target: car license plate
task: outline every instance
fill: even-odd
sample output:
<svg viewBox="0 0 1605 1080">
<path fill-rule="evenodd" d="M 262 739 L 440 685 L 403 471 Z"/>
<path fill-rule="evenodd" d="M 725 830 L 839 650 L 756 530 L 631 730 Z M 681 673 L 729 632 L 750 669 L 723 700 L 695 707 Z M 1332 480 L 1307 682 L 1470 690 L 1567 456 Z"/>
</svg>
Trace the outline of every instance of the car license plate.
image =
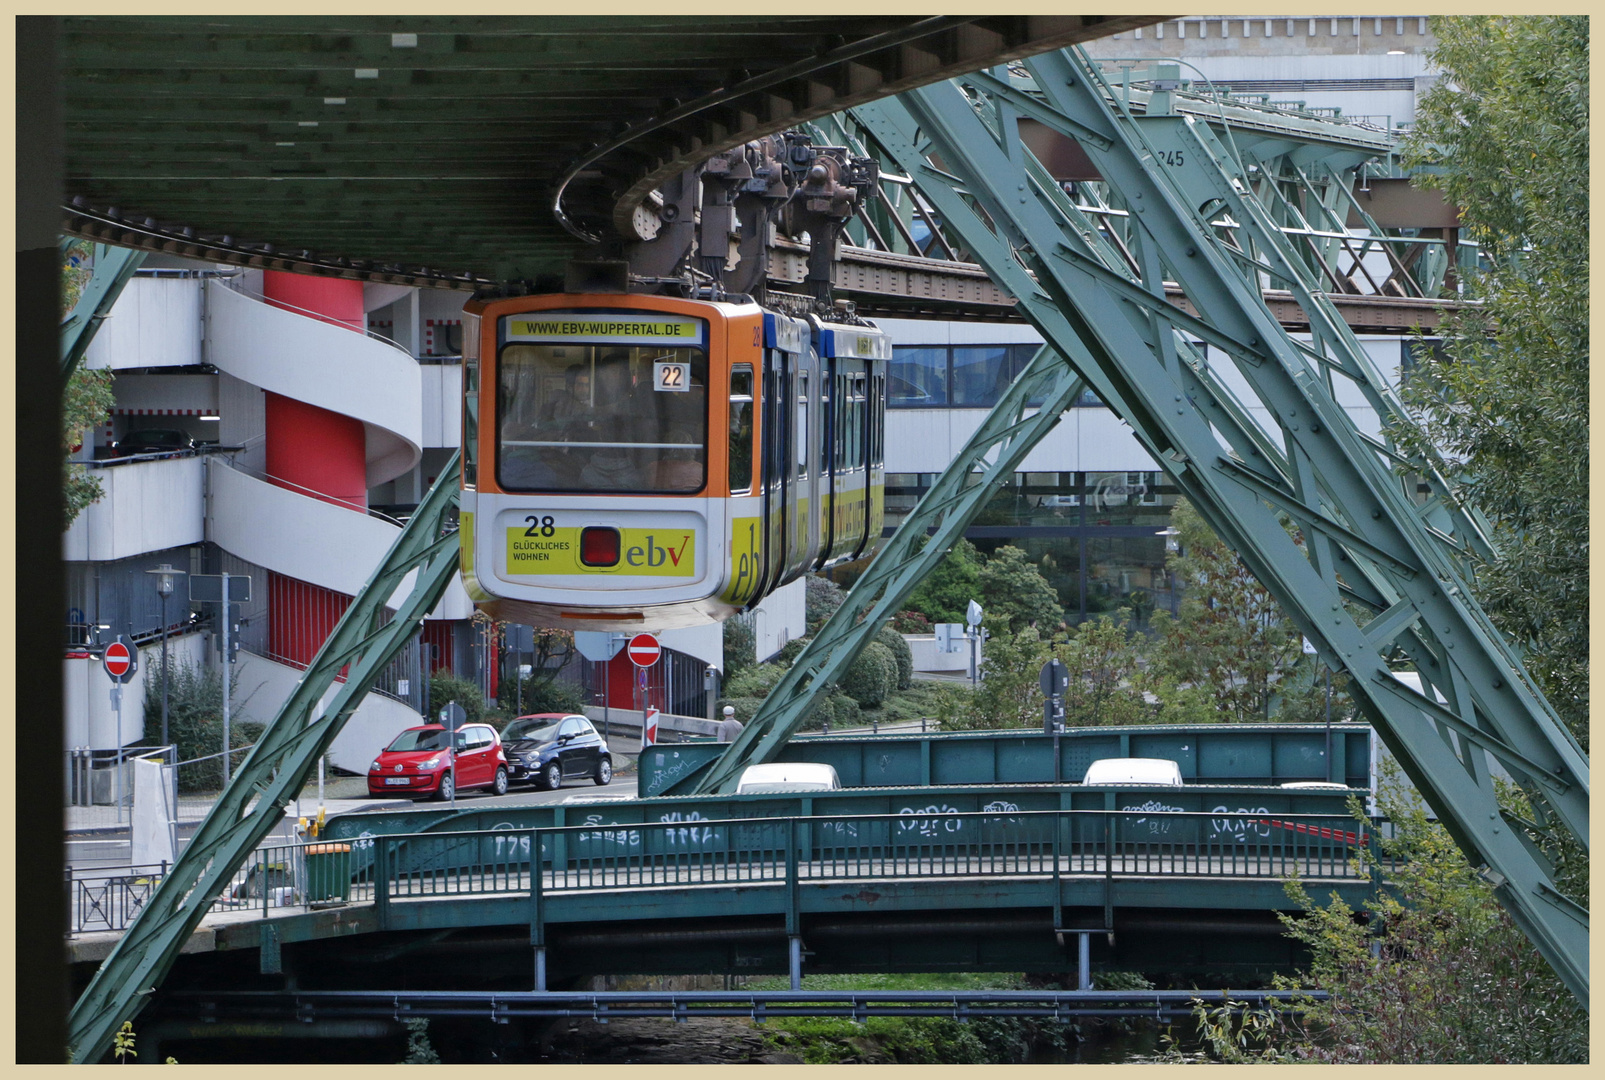
<svg viewBox="0 0 1605 1080">
<path fill-rule="evenodd" d="M 387 777 L 384 782 L 388 785 L 398 786 L 408 784 L 410 778 L 406 777 Z"/>
</svg>

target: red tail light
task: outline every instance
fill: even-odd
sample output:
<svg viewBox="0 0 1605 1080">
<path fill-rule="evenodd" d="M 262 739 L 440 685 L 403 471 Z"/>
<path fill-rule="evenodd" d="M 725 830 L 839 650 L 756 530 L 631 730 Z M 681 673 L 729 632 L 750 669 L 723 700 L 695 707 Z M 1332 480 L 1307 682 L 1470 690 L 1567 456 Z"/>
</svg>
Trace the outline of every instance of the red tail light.
<svg viewBox="0 0 1605 1080">
<path fill-rule="evenodd" d="M 582 530 L 580 537 L 580 560 L 583 565 L 605 567 L 618 565 L 620 558 L 620 535 L 617 529 L 609 527 L 587 527 Z"/>
</svg>

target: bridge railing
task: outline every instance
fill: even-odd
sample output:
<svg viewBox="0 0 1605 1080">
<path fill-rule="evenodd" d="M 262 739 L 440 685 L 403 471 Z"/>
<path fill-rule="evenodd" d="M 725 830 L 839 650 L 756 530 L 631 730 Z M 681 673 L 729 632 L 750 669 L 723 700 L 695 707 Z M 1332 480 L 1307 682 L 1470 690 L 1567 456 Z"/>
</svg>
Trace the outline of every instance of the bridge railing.
<svg viewBox="0 0 1605 1080">
<path fill-rule="evenodd" d="M 935 805 L 924 813 L 680 821 L 373 836 L 355 841 L 353 900 L 371 897 L 381 905 L 414 899 L 513 893 L 557 894 L 590 890 L 657 889 L 738 884 L 781 884 L 858 879 L 908 879 L 988 875 L 1192 877 L 1278 879 L 1293 877 L 1364 879 L 1361 851 L 1386 875 L 1391 867 L 1376 848 L 1377 820 L 1364 824 L 1344 815 L 1102 811 L 949 812 Z"/>
<path fill-rule="evenodd" d="M 260 911 L 263 918 L 317 904 L 374 901 L 383 912 L 395 901 L 507 894 L 539 896 L 596 890 L 661 889 L 738 884 L 794 887 L 807 882 L 1013 875 L 1058 880 L 1069 877 L 1195 877 L 1279 880 L 1290 877 L 1361 880 L 1361 849 L 1386 877 L 1392 866 L 1376 848 L 1379 819 L 1362 825 L 1351 816 L 1240 811 L 960 811 L 936 803 L 920 811 L 875 815 L 835 815 L 672 821 L 381 835 L 332 844 L 320 841 L 263 846 L 239 870 L 212 906 L 216 911 Z M 168 871 L 167 864 L 68 871 L 69 934 L 125 929 Z"/>
</svg>

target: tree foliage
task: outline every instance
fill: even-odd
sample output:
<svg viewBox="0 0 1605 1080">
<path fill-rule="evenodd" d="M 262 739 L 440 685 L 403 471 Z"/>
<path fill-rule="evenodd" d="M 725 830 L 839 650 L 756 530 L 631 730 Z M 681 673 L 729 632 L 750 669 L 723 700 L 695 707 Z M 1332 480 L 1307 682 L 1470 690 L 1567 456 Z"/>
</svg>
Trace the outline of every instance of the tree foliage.
<svg viewBox="0 0 1605 1080">
<path fill-rule="evenodd" d="M 83 464 L 71 462 L 68 457 L 81 445 L 85 431 L 102 423 L 114 405 L 113 378 L 111 370 L 92 370 L 79 363 L 63 388 L 62 416 L 64 527 L 70 527 L 80 513 L 104 494 L 98 478 L 90 474 Z M 63 318 L 70 313 L 92 273 L 80 260 L 84 243 L 79 241 L 61 254 Z"/>
<path fill-rule="evenodd" d="M 907 608 L 925 615 L 933 622 L 964 623 L 968 601 L 981 599 L 980 569 L 984 558 L 969 541 L 960 539 L 915 588 L 906 601 Z"/>
<path fill-rule="evenodd" d="M 476 722 L 482 719 L 485 709 L 484 696 L 479 686 L 470 680 L 458 677 L 448 670 L 440 668 L 430 676 L 428 713 L 424 719 L 425 723 L 439 723 L 441 710 L 449 703 L 453 701 L 464 709 L 466 722 Z"/>
<path fill-rule="evenodd" d="M 897 691 L 898 671 L 896 660 L 887 646 L 877 641 L 871 641 L 862 650 L 841 679 L 840 686 L 842 693 L 858 702 L 861 707 L 872 708 L 879 707 L 889 694 Z"/>
<path fill-rule="evenodd" d="M 805 620 L 808 634 L 816 633 L 823 624 L 845 601 L 845 592 L 834 581 L 816 574 L 809 574 L 805 580 Z"/>
<path fill-rule="evenodd" d="M 220 790 L 222 783 L 222 674 L 218 667 L 197 666 L 170 658 L 167 675 L 168 703 L 168 740 L 175 748 L 176 759 L 179 763 L 204 761 L 179 768 L 179 789 L 183 792 Z M 236 669 L 229 664 L 231 701 L 230 744 L 231 771 L 243 762 L 243 749 L 252 745 L 265 726 L 248 718 L 245 708 L 250 696 L 241 699 Z M 160 742 L 161 693 L 162 681 L 159 662 L 146 674 L 144 707 L 146 736 L 138 745 L 155 746 Z"/>
<path fill-rule="evenodd" d="M 990 636 L 985 645 L 984 678 L 973 694 L 954 687 L 939 715 L 943 729 L 1042 728 L 1045 700 L 1040 683 L 1042 667 L 1056 657 L 1068 667 L 1069 683 L 1064 697 L 1066 726 L 1128 725 L 1152 722 L 1156 710 L 1144 700 L 1139 662 L 1140 644 L 1122 625 L 1107 617 L 1083 623 L 1062 640 L 1046 639 L 1036 627 L 1029 625 L 1012 634 L 1000 620 L 989 628 Z"/>
<path fill-rule="evenodd" d="M 1154 711 L 1145 703 L 1138 674 L 1139 647 L 1124 626 L 1106 616 L 1082 623 L 1062 646 L 1055 650 L 1068 669 L 1069 678 L 1064 700 L 1066 727 L 1143 724 L 1152 720 Z"/>
<path fill-rule="evenodd" d="M 912 650 L 900 632 L 890 625 L 882 627 L 876 634 L 875 640 L 889 650 L 894 660 L 896 669 L 896 690 L 908 690 L 912 684 L 913 672 Z"/>
<path fill-rule="evenodd" d="M 1057 595 L 1038 569 L 1018 546 L 1006 545 L 997 549 L 980 568 L 978 575 L 981 602 L 996 621 L 1005 621 L 1012 632 L 1027 626 L 1036 626 L 1045 635 L 1053 633 L 1062 625 L 1064 616 Z"/>
<path fill-rule="evenodd" d="M 1529 669 L 1583 747 L 1588 746 L 1588 413 L 1589 243 L 1588 20 L 1585 16 L 1504 17 L 1456 16 L 1432 19 L 1438 45 L 1432 55 L 1444 78 L 1423 98 L 1405 156 L 1420 185 L 1439 188 L 1461 211 L 1463 229 L 1481 246 L 1491 265 L 1466 283 L 1481 308 L 1455 313 L 1441 326 L 1442 350 L 1423 353 L 1403 392 L 1424 427 L 1397 433 L 1405 445 L 1430 443 L 1461 464 L 1463 493 L 1493 521 L 1502 557 L 1478 568 L 1477 597 L 1498 627 L 1526 651 Z"/>
<path fill-rule="evenodd" d="M 1302 660 L 1301 635 L 1271 595 L 1247 569 L 1235 553 L 1216 536 L 1191 504 L 1182 498 L 1173 508 L 1172 524 L 1179 530 L 1179 551 L 1167 557 L 1167 564 L 1184 590 L 1178 617 L 1157 611 L 1152 619 L 1156 634 L 1154 661 L 1157 676 L 1169 677 L 1174 683 L 1208 687 L 1225 719 L 1246 722 L 1269 720 L 1276 687 Z"/>
</svg>

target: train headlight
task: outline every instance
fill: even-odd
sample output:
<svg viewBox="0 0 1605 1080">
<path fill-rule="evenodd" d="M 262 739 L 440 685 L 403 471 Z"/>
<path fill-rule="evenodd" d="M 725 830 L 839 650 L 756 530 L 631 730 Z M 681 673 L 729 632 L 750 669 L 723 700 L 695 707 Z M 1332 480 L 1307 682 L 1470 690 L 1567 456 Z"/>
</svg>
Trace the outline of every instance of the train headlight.
<svg viewBox="0 0 1605 1080">
<path fill-rule="evenodd" d="M 602 567 L 618 565 L 620 558 L 620 534 L 618 530 L 610 527 L 587 527 L 581 530 L 580 541 L 580 560 L 583 565 Z"/>
</svg>

